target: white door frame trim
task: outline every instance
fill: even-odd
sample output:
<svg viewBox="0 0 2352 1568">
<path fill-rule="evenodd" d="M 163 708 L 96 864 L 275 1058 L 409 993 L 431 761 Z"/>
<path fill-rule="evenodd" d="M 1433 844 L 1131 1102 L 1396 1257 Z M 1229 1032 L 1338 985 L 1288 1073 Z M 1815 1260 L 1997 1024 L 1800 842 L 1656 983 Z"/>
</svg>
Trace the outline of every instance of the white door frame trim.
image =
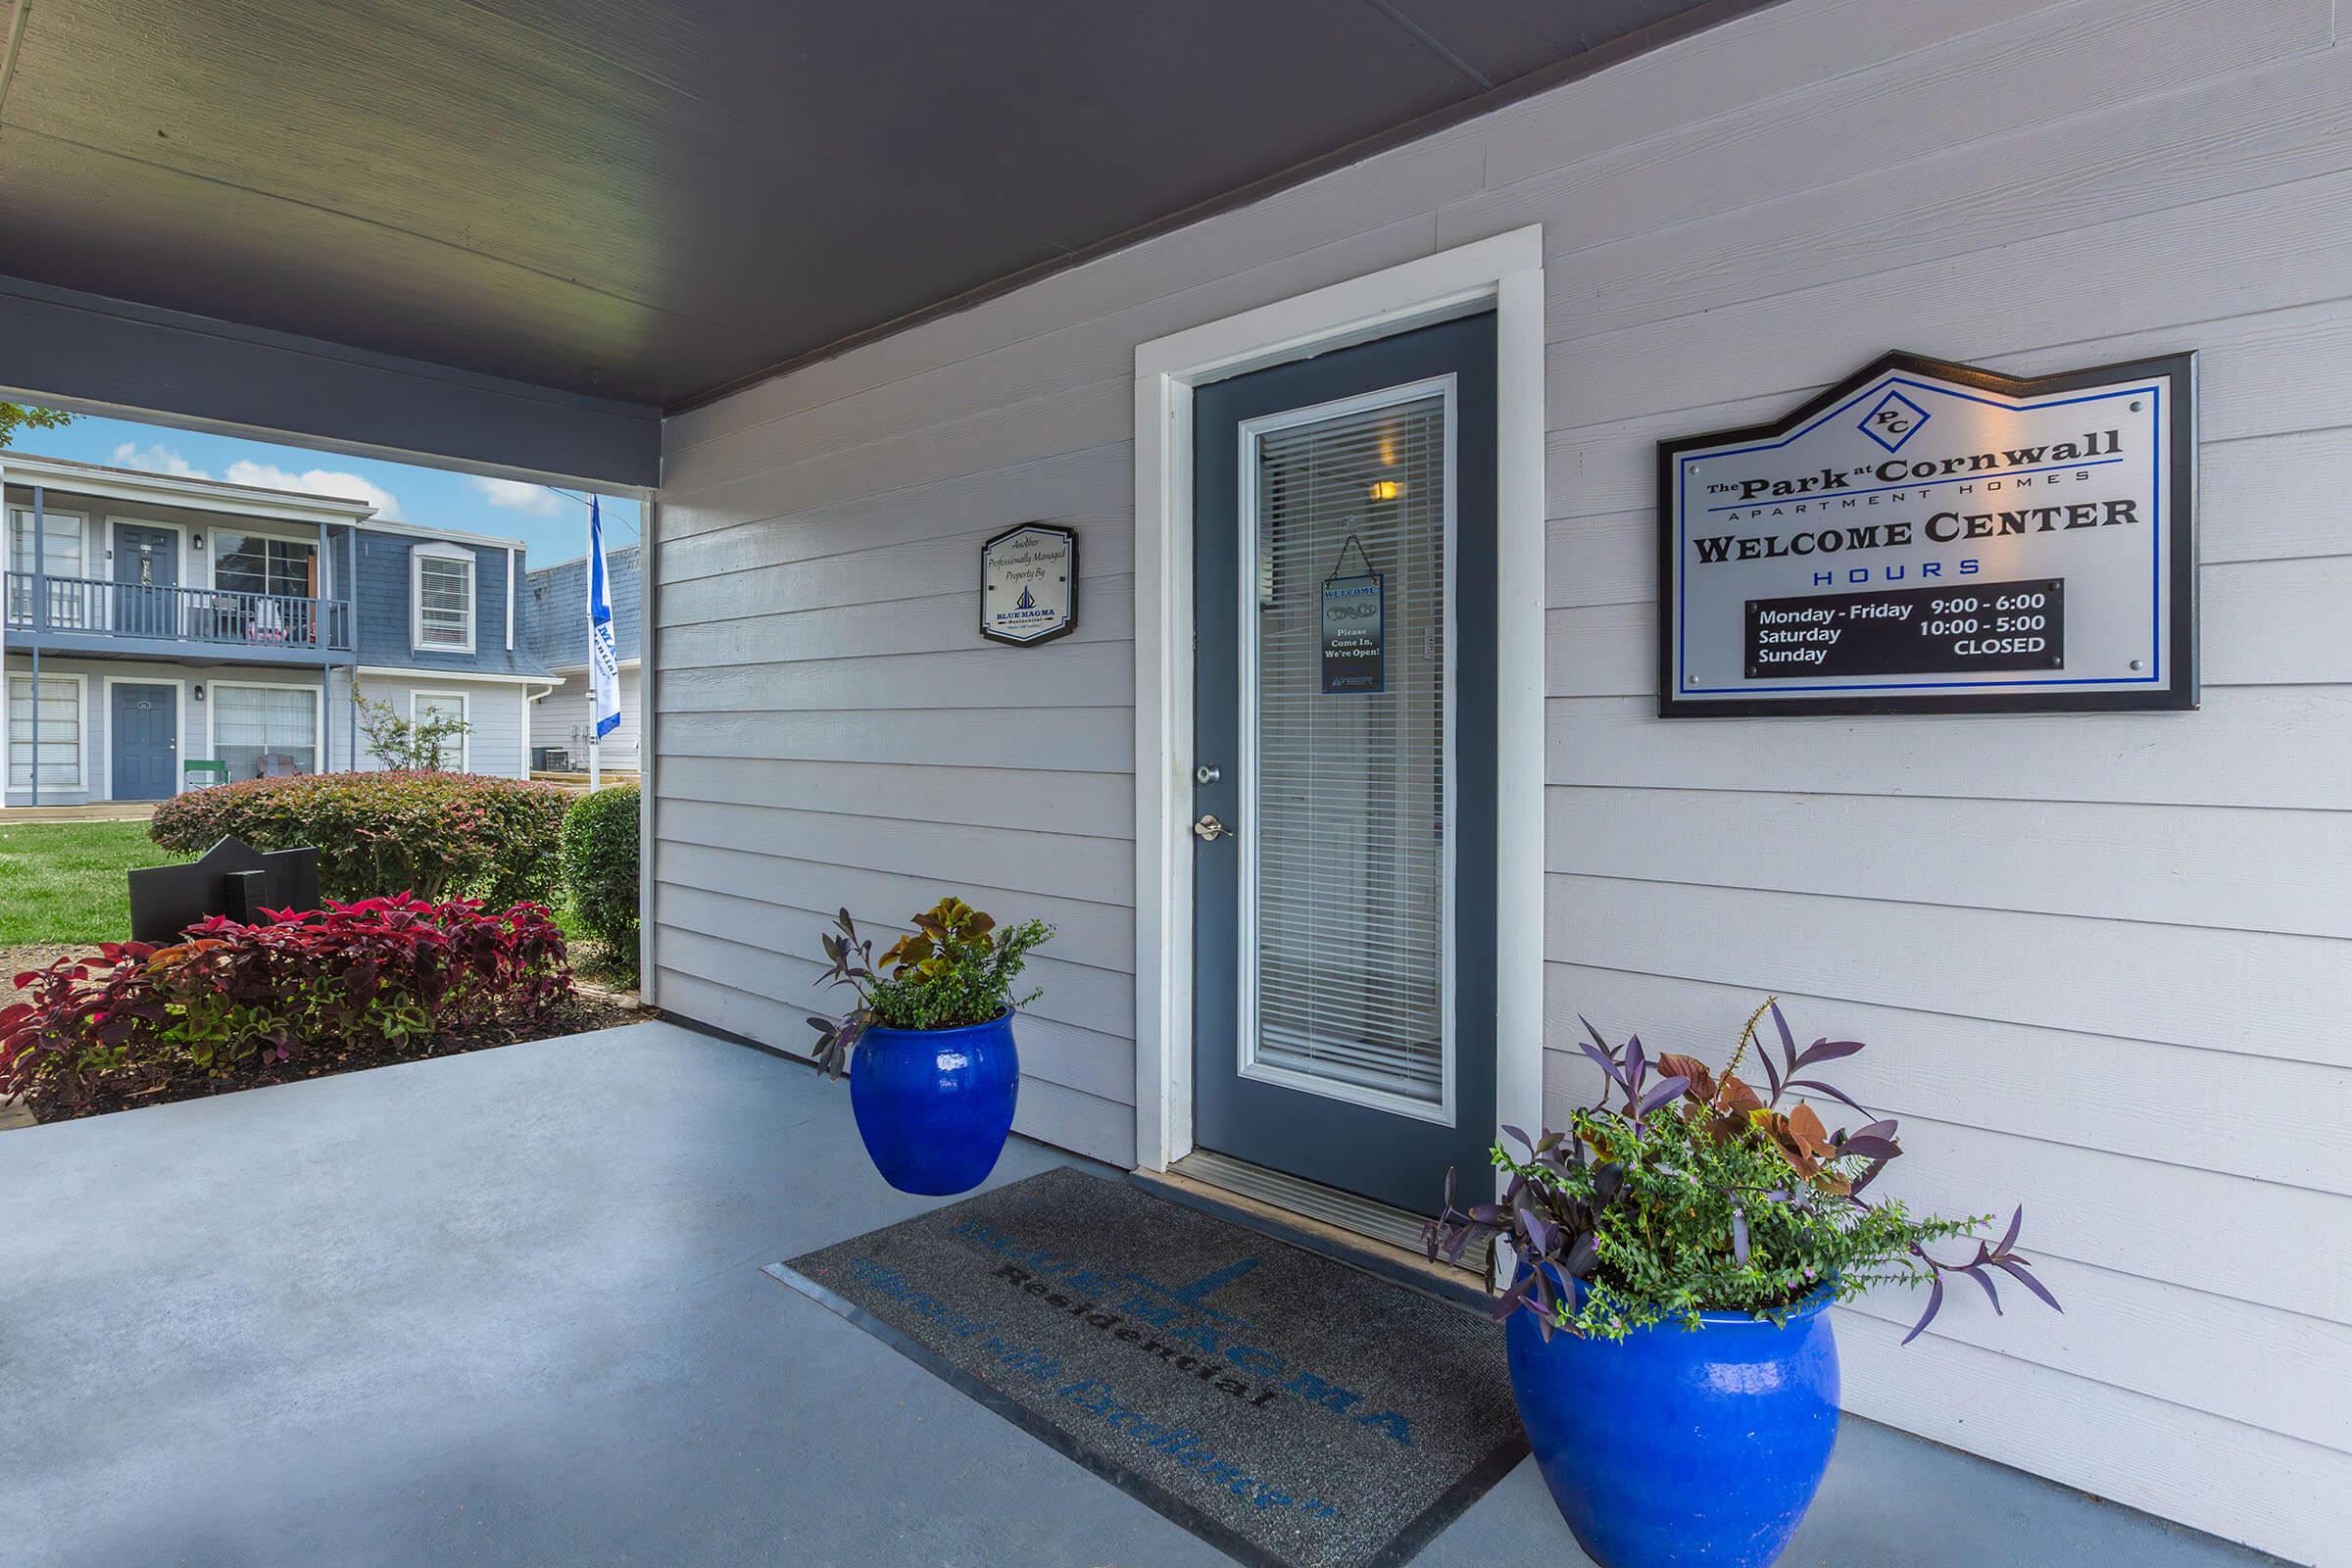
<svg viewBox="0 0 2352 1568">
<path fill-rule="evenodd" d="M 1498 582 L 1496 1018 L 1498 1120 L 1542 1126 L 1544 844 L 1544 337 L 1542 228 L 1534 224 L 1139 345 L 1135 376 L 1137 921 L 1136 1165 L 1161 1170 L 1193 1150 L 1192 648 L 1193 389 L 1211 381 L 1494 308 L 1497 315 Z"/>
</svg>

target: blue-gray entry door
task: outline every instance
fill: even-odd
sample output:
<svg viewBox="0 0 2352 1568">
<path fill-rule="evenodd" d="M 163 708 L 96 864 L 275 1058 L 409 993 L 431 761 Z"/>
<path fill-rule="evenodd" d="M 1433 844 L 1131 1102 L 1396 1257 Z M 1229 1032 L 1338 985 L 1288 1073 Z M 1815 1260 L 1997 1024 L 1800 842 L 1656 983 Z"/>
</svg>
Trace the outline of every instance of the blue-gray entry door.
<svg viewBox="0 0 2352 1568">
<path fill-rule="evenodd" d="M 1195 398 L 1195 1146 L 1419 1213 L 1435 1210 L 1449 1166 L 1480 1187 L 1495 1123 L 1495 320 L 1489 313 L 1203 386 Z"/>
<path fill-rule="evenodd" d="M 115 800 L 164 800 L 174 794 L 177 770 L 177 685 L 117 682 L 112 687 L 109 738 L 111 793 Z"/>
<path fill-rule="evenodd" d="M 120 522 L 113 525 L 115 596 L 115 630 L 125 635 L 164 638 L 175 637 L 178 534 L 172 529 Z"/>
</svg>

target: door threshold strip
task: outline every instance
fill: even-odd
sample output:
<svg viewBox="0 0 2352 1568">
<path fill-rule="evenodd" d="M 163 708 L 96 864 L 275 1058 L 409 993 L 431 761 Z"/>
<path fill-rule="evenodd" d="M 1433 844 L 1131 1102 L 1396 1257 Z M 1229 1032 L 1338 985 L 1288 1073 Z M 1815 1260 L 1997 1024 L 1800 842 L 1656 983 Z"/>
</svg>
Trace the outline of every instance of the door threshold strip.
<svg viewBox="0 0 2352 1568">
<path fill-rule="evenodd" d="M 1211 1152 L 1198 1151 L 1161 1172 L 1137 1170 L 1129 1178 L 1161 1196 L 1259 1231 L 1383 1278 L 1462 1305 L 1485 1311 L 1493 1301 L 1476 1267 L 1429 1261 L 1421 1238 L 1422 1219 L 1381 1203 Z"/>
</svg>

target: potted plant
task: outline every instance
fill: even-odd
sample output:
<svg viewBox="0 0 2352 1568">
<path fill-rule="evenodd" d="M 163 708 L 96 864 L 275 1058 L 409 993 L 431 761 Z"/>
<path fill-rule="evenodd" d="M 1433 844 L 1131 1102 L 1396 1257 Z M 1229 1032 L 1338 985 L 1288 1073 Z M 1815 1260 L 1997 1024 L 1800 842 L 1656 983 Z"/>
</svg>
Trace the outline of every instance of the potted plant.
<svg viewBox="0 0 2352 1568">
<path fill-rule="evenodd" d="M 968 1191 L 985 1180 L 1000 1156 L 1013 1120 L 1020 1072 L 1011 1022 L 1015 1010 L 1043 994 L 1040 988 L 1015 999 L 1010 992 L 1031 951 L 1051 937 L 1054 928 L 1036 919 L 1000 930 L 991 917 L 952 896 L 912 919 L 915 931 L 899 939 L 877 961 L 845 908 L 822 943 L 831 967 L 817 982 L 851 986 L 858 1003 L 841 1019 L 809 1018 L 819 1037 L 817 1065 L 836 1079 L 848 1064 L 854 1114 L 869 1155 L 891 1186 L 917 1195 L 943 1196 Z"/>
<path fill-rule="evenodd" d="M 2054 1308 L 2059 1305 L 2016 1250 L 2022 1207 L 1995 1243 L 1977 1237 L 1991 1220 L 1912 1215 L 1901 1203 L 1863 1196 L 1900 1151 L 1895 1121 L 1874 1115 L 1818 1076 L 1820 1066 L 1864 1050 L 1860 1043 L 1820 1039 L 1800 1052 L 1776 999 L 1750 1017 L 1721 1074 L 1689 1055 L 1647 1056 L 1638 1037 L 1615 1049 L 1588 1024 L 1583 1050 L 1607 1075 L 1600 1102 L 1534 1141 L 1509 1127 L 1493 1159 L 1510 1178 L 1501 1200 L 1456 1209 L 1450 1172 L 1443 1214 L 1424 1231 L 1429 1253 L 1458 1260 L 1472 1242 L 1505 1240 L 1517 1257 L 1513 1279 L 1499 1299 L 1514 1394 L 1544 1478 L 1584 1550 L 1604 1568 L 1698 1563 L 1759 1568 L 1779 1557 L 1818 1488 L 1836 1436 L 1840 1383 L 1829 1305 L 1888 1283 L 1928 1283 L 1927 1306 L 1905 1344 L 1936 1315 L 1949 1276 L 1968 1276 L 2000 1307 L 1993 1275 L 2000 1272 Z M 1755 1051 L 1768 1096 L 1739 1076 L 1768 1012 L 1779 1035 L 1779 1060 L 1768 1044 Z M 1831 1133 L 1804 1094 L 1849 1106 L 1863 1124 Z M 1947 1262 L 1930 1249 L 1973 1239 L 1974 1253 Z"/>
</svg>

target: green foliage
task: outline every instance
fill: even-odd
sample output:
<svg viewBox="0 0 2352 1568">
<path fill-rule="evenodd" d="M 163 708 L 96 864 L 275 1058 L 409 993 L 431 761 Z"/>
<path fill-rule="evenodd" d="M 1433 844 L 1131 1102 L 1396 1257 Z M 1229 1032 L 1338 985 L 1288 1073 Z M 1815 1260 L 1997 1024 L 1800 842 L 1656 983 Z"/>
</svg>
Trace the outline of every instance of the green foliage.
<svg viewBox="0 0 2352 1568">
<path fill-rule="evenodd" d="M 626 783 L 598 790 L 575 799 L 564 818 L 562 843 L 564 880 L 570 892 L 573 913 L 581 929 L 604 947 L 607 964 L 628 985 L 637 982 L 639 962 L 640 868 L 640 789 Z"/>
<path fill-rule="evenodd" d="M 322 896 L 350 900 L 407 892 L 431 900 L 461 895 L 498 906 L 553 902 L 561 873 L 561 832 L 570 796 L 554 784 L 457 773 L 399 771 L 318 774 L 243 781 L 188 792 L 159 806 L 149 829 L 156 844 L 180 855 L 197 856 L 229 834 L 264 852 L 308 846 L 318 849 Z"/>
<path fill-rule="evenodd" d="M 1921 1244 L 1965 1235 L 1985 1221 L 1912 1217 L 1898 1201 L 1863 1205 L 1835 1201 L 1867 1165 L 1860 1156 L 1828 1159 L 1807 1176 L 1791 1168 L 1768 1110 L 1753 1109 L 1732 1123 L 1688 1101 L 1644 1119 L 1639 1130 L 1617 1111 L 1574 1112 L 1568 1133 L 1588 1150 L 1589 1159 L 1559 1166 L 1519 1160 L 1497 1147 L 1497 1164 L 1570 1203 L 1588 1205 L 1612 1184 L 1616 1197 L 1594 1212 L 1594 1266 L 1580 1304 L 1561 1301 L 1554 1322 L 1584 1334 L 1620 1340 L 1632 1329 L 1671 1318 L 1694 1328 L 1701 1312 L 1742 1312 L 1776 1320 L 1827 1279 L 1838 1299 L 1854 1298 L 1881 1283 L 1921 1281 L 1931 1272 L 1915 1250 Z M 1810 1107 L 1800 1105 L 1786 1121 L 1825 1152 L 1830 1148 Z"/>
<path fill-rule="evenodd" d="M 809 1018 L 819 1037 L 818 1064 L 837 1078 L 858 1039 L 869 1026 L 906 1030 L 950 1029 L 980 1024 L 1036 1000 L 1043 988 L 1015 997 L 1011 992 L 1031 950 L 1053 937 L 1054 927 L 1036 919 L 999 930 L 993 918 L 952 896 L 912 919 L 913 928 L 874 961 L 871 940 L 861 938 L 847 909 L 840 910 L 835 930 L 821 939 L 830 966 L 825 979 L 854 988 L 859 1004 L 840 1020 Z"/>
<path fill-rule="evenodd" d="M 472 725 L 447 710 L 431 710 L 421 719 L 403 718 L 389 702 L 368 699 L 363 691 L 355 691 L 359 729 L 369 750 L 390 770 L 439 770 L 463 757 L 462 741 Z"/>
<path fill-rule="evenodd" d="M 61 428 L 74 418 L 74 415 L 0 401 L 0 448 L 9 448 L 20 429 L 46 430 Z"/>
<path fill-rule="evenodd" d="M 1751 1016 L 1721 1074 L 1688 1054 L 1648 1055 L 1638 1037 L 1616 1048 L 1595 1032 L 1580 1048 L 1607 1078 L 1599 1102 L 1537 1140 L 1506 1126 L 1524 1158 L 1497 1143 L 1492 1160 L 1510 1177 L 1500 1200 L 1454 1208 L 1454 1174 L 1448 1173 L 1445 1208 L 1423 1233 L 1429 1253 L 1458 1260 L 1471 1243 L 1506 1237 L 1523 1266 L 1498 1302 L 1498 1317 L 1524 1307 L 1544 1328 L 1614 1340 L 1668 1319 L 1695 1329 L 1703 1312 L 1742 1313 L 1778 1322 L 1809 1295 L 1825 1287 L 1842 1301 L 1888 1283 L 1929 1285 L 1928 1305 L 1910 1334 L 1915 1338 L 1937 1315 L 1949 1276 L 1966 1275 L 1997 1304 L 1996 1271 L 2056 1309 L 2058 1304 L 2015 1248 L 2024 1216 L 2019 1208 L 1998 1243 L 1977 1240 L 1973 1255 L 1948 1261 L 1933 1256 L 1928 1245 L 1975 1235 L 1989 1219 L 1914 1216 L 1900 1202 L 1862 1195 L 1902 1152 L 1896 1121 L 1871 1112 L 1819 1076 L 1823 1066 L 1866 1050 L 1860 1042 L 1819 1039 L 1801 1051 L 1774 998 Z M 1767 1012 L 1779 1035 L 1780 1054 L 1763 1046 L 1756 1054 L 1769 1098 L 1738 1076 Z M 1829 1131 L 1804 1094 L 1848 1106 L 1864 1120 L 1859 1129 Z"/>
</svg>

